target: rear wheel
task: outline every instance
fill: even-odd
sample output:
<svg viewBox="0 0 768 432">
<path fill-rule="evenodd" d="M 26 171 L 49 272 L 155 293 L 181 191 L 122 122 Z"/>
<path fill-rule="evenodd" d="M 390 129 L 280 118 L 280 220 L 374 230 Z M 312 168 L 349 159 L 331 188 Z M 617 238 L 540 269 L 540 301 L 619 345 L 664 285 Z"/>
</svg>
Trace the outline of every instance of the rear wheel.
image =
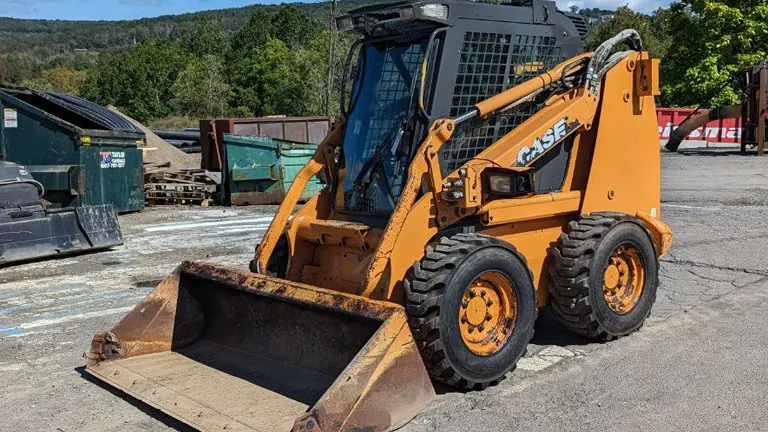
<svg viewBox="0 0 768 432">
<path fill-rule="evenodd" d="M 499 380 L 512 368 L 524 353 L 533 333 L 533 327 L 537 312 L 531 274 L 524 260 L 511 245 L 495 238 L 476 234 L 458 234 L 440 239 L 436 245 L 428 247 L 425 257 L 414 265 L 405 282 L 407 312 L 411 328 L 428 370 L 435 379 L 460 388 L 482 388 Z"/>
<path fill-rule="evenodd" d="M 634 217 L 619 213 L 593 213 L 570 223 L 567 232 L 562 234 L 559 242 L 551 251 L 550 283 L 551 307 L 562 323 L 571 330 L 581 335 L 598 340 L 608 340 L 626 335 L 640 328 L 648 316 L 655 301 L 658 282 L 658 260 L 650 235 L 642 223 Z"/>
</svg>

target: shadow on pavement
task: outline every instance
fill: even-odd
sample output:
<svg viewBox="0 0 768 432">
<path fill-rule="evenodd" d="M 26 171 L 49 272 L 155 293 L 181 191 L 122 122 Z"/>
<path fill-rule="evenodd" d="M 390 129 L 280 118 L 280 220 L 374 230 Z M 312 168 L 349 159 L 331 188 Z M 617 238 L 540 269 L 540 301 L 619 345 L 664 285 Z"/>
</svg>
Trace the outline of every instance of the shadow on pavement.
<svg viewBox="0 0 768 432">
<path fill-rule="evenodd" d="M 531 343 L 538 345 L 554 345 L 563 347 L 576 345 L 581 346 L 595 342 L 577 335 L 571 332 L 558 321 L 549 307 L 546 307 L 540 310 L 535 326 L 535 333 Z"/>
</svg>

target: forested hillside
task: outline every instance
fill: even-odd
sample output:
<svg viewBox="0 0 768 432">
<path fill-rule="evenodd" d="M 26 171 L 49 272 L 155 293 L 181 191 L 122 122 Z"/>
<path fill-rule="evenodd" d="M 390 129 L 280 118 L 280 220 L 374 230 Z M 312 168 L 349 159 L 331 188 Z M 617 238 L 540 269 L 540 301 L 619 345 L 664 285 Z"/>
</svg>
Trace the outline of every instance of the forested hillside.
<svg viewBox="0 0 768 432">
<path fill-rule="evenodd" d="M 338 105 L 339 73 L 352 37 L 331 32 L 329 2 L 282 5 L 263 5 L 120 22 L 88 22 L 0 19 L 0 85 L 14 85 L 79 94 L 100 103 L 115 105 L 142 121 L 173 117 L 188 119 L 211 116 L 284 114 L 289 115 L 334 114 Z M 737 102 L 740 94 L 734 80 L 740 69 L 768 57 L 767 0 L 751 1 L 681 0 L 647 15 L 622 7 L 614 11 L 570 8 L 584 17 L 591 29 L 585 44 L 589 50 L 624 28 L 638 29 L 650 54 L 662 59 L 662 96 L 659 103 L 666 106 L 712 106 Z M 336 14 L 376 1 L 342 0 L 337 5 Z M 333 39 L 334 54 L 329 65 L 329 42 Z M 501 0 L 480 0 L 495 3 Z"/>
<path fill-rule="evenodd" d="M 43 56 L 66 53 L 79 49 L 98 50 L 123 48 L 132 46 L 134 42 L 150 38 L 180 38 L 184 32 L 193 28 L 200 19 L 218 22 L 226 32 L 231 33 L 240 28 L 254 12 L 275 13 L 280 5 L 253 5 L 248 7 L 226 9 L 126 21 L 81 21 L 35 20 L 4 18 L 0 17 L 0 47 L 7 52 L 33 52 Z M 302 14 L 315 21 L 324 23 L 328 22 L 329 5 L 325 1 L 315 3 L 292 3 Z M 337 10 L 344 11 L 373 2 L 362 0 L 342 0 L 337 3 Z"/>
</svg>

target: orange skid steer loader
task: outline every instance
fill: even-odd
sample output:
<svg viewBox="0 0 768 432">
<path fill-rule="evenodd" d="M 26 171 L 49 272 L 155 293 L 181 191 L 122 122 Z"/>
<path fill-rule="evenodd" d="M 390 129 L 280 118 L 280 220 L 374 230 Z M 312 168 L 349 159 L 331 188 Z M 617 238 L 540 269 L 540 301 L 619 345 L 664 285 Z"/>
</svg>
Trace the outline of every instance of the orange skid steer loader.
<svg viewBox="0 0 768 432">
<path fill-rule="evenodd" d="M 202 431 L 382 431 L 395 429 L 412 419 L 434 396 L 431 379 L 464 389 L 481 389 L 502 379 L 523 355 L 532 335 L 538 308 L 550 305 L 565 327 L 581 335 L 603 341 L 631 333 L 643 324 L 656 298 L 658 259 L 671 245 L 671 229 L 660 220 L 660 160 L 654 96 L 658 94 L 658 62 L 644 53 L 637 33 L 627 29 L 592 52 L 583 54 L 577 19 L 557 11 L 554 2 L 536 0 L 515 6 L 441 0 L 366 6 L 338 19 L 337 27 L 363 35 L 350 52 L 344 74 L 342 116 L 307 165 L 299 173 L 255 253 L 250 272 L 211 264 L 184 262 L 113 329 L 94 336 L 86 370 L 99 379 Z M 326 188 L 290 217 L 305 184 L 316 174 L 326 180 Z"/>
</svg>

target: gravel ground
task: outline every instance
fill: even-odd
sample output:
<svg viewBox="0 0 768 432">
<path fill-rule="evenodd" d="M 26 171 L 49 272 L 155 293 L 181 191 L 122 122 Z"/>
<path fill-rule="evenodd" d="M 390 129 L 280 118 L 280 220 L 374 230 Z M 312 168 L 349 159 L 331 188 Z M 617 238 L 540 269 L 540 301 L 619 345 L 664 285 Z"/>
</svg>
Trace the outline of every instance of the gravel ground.
<svg viewBox="0 0 768 432">
<path fill-rule="evenodd" d="M 645 328 L 631 336 L 601 345 L 566 334 L 545 308 L 537 323 L 536 334 L 529 353 L 503 383 L 482 392 L 460 393 L 439 386 L 439 397 L 403 431 L 530 430 L 768 430 L 764 414 L 768 363 L 763 346 L 768 346 L 768 275 L 759 252 L 768 247 L 768 230 L 765 226 L 768 196 L 768 159 L 730 153 L 690 154 L 680 155 L 664 154 L 662 161 L 663 217 L 675 231 L 675 244 L 661 264 L 659 297 Z M 232 209 L 153 209 L 121 218 L 126 245 L 107 252 L 32 263 L 0 269 L 0 410 L 0 430 L 104 431 L 119 430 L 162 431 L 186 428 L 138 402 L 121 399 L 116 393 L 82 376 L 83 356 L 95 331 L 109 328 L 182 260 L 205 260 L 245 268 L 260 234 L 265 230 L 274 208 L 255 207 Z"/>
</svg>

